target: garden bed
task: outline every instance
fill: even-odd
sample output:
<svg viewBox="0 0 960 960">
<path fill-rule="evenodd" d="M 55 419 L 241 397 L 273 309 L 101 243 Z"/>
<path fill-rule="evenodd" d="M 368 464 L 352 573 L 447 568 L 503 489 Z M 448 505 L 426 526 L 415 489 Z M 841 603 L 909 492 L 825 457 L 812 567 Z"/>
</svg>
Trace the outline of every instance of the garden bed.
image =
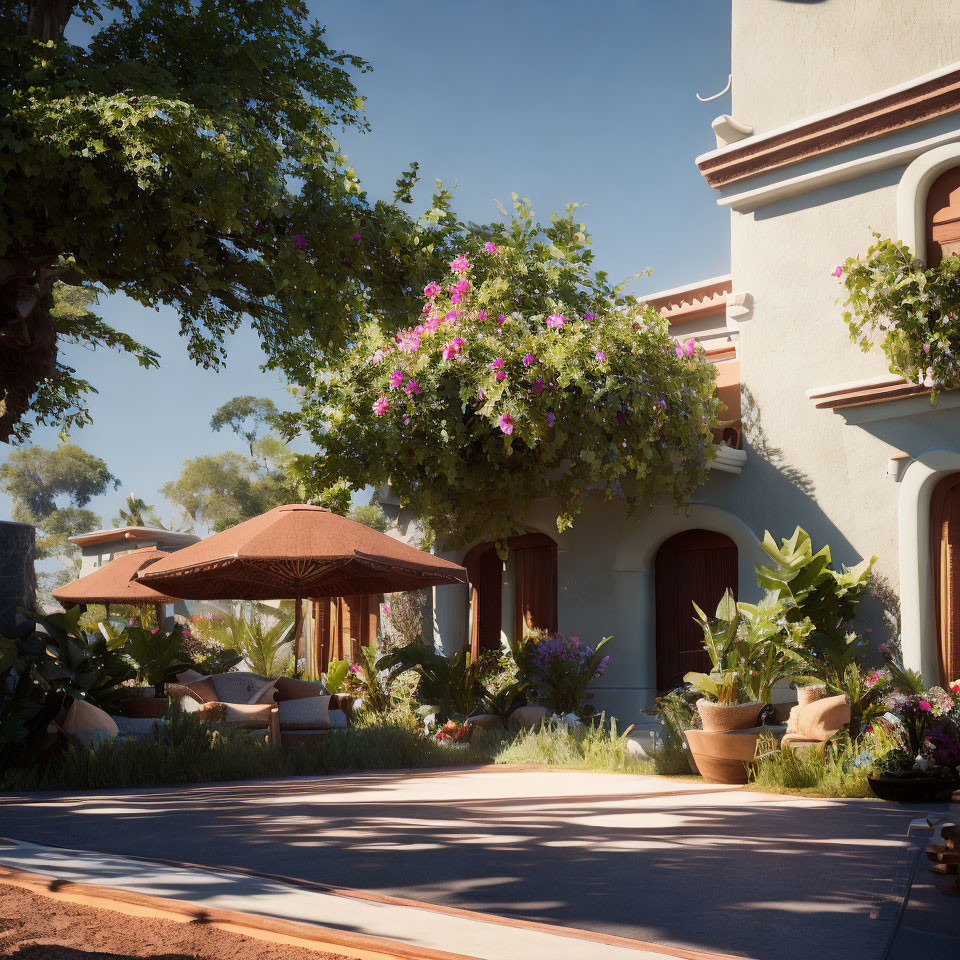
<svg viewBox="0 0 960 960">
<path fill-rule="evenodd" d="M 12 960 L 73 960 L 77 957 L 95 955 L 98 960 L 125 960 L 136 957 L 187 957 L 199 960 L 293 960 L 350 960 L 345 955 L 312 950 L 292 945 L 257 939 L 196 922 L 181 922 L 92 907 L 49 897 L 14 885 L 0 884 L 0 950 Z"/>
</svg>

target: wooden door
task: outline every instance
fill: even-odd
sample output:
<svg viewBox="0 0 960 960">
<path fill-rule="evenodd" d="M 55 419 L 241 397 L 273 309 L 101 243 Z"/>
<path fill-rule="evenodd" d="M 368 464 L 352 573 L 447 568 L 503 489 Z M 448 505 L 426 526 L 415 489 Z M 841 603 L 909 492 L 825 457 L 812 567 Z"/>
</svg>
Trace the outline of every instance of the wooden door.
<svg viewBox="0 0 960 960">
<path fill-rule="evenodd" d="M 930 266 L 938 265 L 944 256 L 957 254 L 960 250 L 960 167 L 955 167 L 942 174 L 932 185 L 928 193 L 926 210 L 927 250 L 926 262 Z"/>
<path fill-rule="evenodd" d="M 502 562 L 492 543 L 484 543 L 472 548 L 464 559 L 470 585 L 470 642 L 471 656 L 475 658 L 481 652 L 500 649 L 501 644 Z"/>
<path fill-rule="evenodd" d="M 934 490 L 931 502 L 931 541 L 933 557 L 935 604 L 938 635 L 938 662 L 940 683 L 944 685 L 960 677 L 960 474 L 953 474 L 940 481 Z"/>
<path fill-rule="evenodd" d="M 702 643 L 703 634 L 695 619 L 694 602 L 711 617 L 725 591 L 730 588 L 736 597 L 738 582 L 738 557 L 736 544 L 724 534 L 699 529 L 684 532 L 669 539 L 658 550 L 655 565 L 657 686 L 661 694 L 682 684 L 684 674 L 690 671 L 708 672 L 711 665 Z"/>
<path fill-rule="evenodd" d="M 516 638 L 521 637 L 526 630 L 544 629 L 555 633 L 558 628 L 558 598 L 557 543 L 548 536 L 538 533 L 531 533 L 511 538 L 507 543 L 514 557 L 515 593 L 513 630 Z"/>
</svg>

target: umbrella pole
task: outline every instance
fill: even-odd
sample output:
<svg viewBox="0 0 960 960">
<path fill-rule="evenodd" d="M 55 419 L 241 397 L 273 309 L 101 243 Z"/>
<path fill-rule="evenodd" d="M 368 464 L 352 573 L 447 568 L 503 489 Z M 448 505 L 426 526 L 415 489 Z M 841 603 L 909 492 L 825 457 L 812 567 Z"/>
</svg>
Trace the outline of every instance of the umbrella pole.
<svg viewBox="0 0 960 960">
<path fill-rule="evenodd" d="M 295 669 L 299 662 L 300 656 L 302 617 L 302 601 L 299 590 L 295 600 L 295 634 L 294 639 Z"/>
</svg>

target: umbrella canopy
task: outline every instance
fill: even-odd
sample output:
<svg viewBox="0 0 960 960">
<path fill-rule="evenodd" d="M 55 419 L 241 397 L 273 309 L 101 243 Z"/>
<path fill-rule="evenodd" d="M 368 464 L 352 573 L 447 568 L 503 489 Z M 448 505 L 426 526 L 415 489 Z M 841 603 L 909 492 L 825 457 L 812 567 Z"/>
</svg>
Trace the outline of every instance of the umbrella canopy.
<svg viewBox="0 0 960 960">
<path fill-rule="evenodd" d="M 299 658 L 302 598 L 365 595 L 415 590 L 441 584 L 466 583 L 466 570 L 319 506 L 292 504 L 279 507 L 167 556 L 138 575 L 142 583 L 187 599 L 237 599 L 248 600 L 295 599 L 294 655 Z"/>
<path fill-rule="evenodd" d="M 177 598 L 168 595 L 134 579 L 139 571 L 167 557 L 166 553 L 150 546 L 126 553 L 97 570 L 65 586 L 53 591 L 53 596 L 66 609 L 79 604 L 122 604 L 142 606 L 174 603 Z"/>
<path fill-rule="evenodd" d="M 374 594 L 415 590 L 435 585 L 466 582 L 466 569 L 422 551 L 364 525 L 317 506 L 294 504 L 281 506 L 166 556 L 137 575 L 142 584 L 188 599 L 236 599 L 257 600 L 315 598 Z"/>
</svg>

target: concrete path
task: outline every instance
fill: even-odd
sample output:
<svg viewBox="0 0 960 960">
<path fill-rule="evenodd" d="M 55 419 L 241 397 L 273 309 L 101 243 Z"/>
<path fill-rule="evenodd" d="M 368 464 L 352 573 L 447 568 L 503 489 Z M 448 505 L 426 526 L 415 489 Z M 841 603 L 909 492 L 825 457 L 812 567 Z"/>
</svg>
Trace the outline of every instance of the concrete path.
<svg viewBox="0 0 960 960">
<path fill-rule="evenodd" d="M 869 801 L 832 801 L 773 796 L 692 781 L 563 771 L 488 768 L 426 773 L 377 773 L 269 782 L 14 798 L 0 804 L 0 835 L 62 847 L 254 871 L 519 919 L 549 923 L 686 949 L 739 955 L 757 960 L 881 960 L 898 918 L 919 839 L 906 840 L 906 824 L 927 810 Z M 464 943 L 450 943 L 443 948 L 471 954 Z"/>
</svg>

